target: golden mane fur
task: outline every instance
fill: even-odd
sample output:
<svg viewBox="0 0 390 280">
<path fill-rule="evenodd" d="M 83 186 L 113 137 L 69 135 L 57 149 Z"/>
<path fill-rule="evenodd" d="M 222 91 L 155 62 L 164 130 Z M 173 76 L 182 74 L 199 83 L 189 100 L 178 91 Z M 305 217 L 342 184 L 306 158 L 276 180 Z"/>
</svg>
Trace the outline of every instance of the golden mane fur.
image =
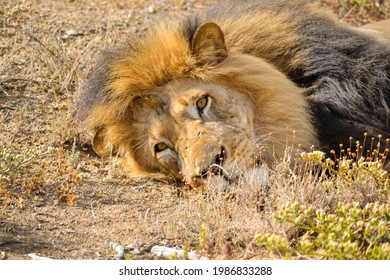
<svg viewBox="0 0 390 280">
<path fill-rule="evenodd" d="M 298 87 L 297 81 L 306 82 L 303 78 L 291 80 L 301 72 L 302 64 L 309 62 L 301 51 L 302 38 L 298 31 L 303 23 L 293 19 L 304 12 L 330 24 L 335 24 L 334 19 L 316 12 L 312 4 L 302 3 L 290 6 L 286 1 L 282 1 L 281 9 L 276 4 L 267 9 L 242 9 L 239 16 L 232 16 L 232 7 L 198 15 L 192 19 L 172 24 L 162 24 L 137 41 L 104 54 L 87 82 L 84 96 L 79 103 L 85 124 L 94 131 L 93 145 L 96 152 L 102 155 L 114 153 L 120 157 L 134 176 L 164 174 L 191 184 L 199 183 L 206 175 L 215 174 L 231 177 L 237 167 L 251 167 L 270 164 L 284 156 L 286 148 L 298 145 L 307 150 L 318 143 L 318 134 L 313 125 L 315 121 L 307 97 L 309 87 Z M 310 85 L 315 82 L 307 80 Z"/>
</svg>

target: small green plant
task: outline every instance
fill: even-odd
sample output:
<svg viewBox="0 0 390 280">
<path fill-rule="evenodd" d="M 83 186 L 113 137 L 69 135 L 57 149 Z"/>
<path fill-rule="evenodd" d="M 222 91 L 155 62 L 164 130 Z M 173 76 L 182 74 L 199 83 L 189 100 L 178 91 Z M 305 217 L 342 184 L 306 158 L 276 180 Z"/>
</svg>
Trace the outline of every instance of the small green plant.
<svg viewBox="0 0 390 280">
<path fill-rule="evenodd" d="M 8 147 L 2 142 L 0 142 L 0 203 L 5 206 L 12 205 L 16 205 L 20 208 L 24 207 L 27 197 L 31 197 L 34 201 L 36 195 L 42 191 L 42 187 L 45 183 L 46 172 L 47 168 L 45 160 L 39 163 L 38 172 L 32 174 L 30 166 L 34 164 L 38 166 L 38 160 L 56 151 L 56 148 L 41 146 L 30 148 L 24 148 L 18 151 L 16 151 Z"/>
<path fill-rule="evenodd" d="M 65 152 L 64 157 L 65 157 L 65 161 L 71 165 L 72 166 L 76 167 L 80 160 L 80 151 L 77 150 L 77 141 L 76 137 L 74 137 L 72 146 L 71 150 Z"/>
<path fill-rule="evenodd" d="M 199 243 L 198 250 L 202 256 L 211 257 L 213 254 L 214 256 L 214 250 L 212 242 L 210 242 L 208 235 L 210 234 L 209 229 L 205 224 L 202 224 L 199 230 Z"/>
<path fill-rule="evenodd" d="M 24 167 L 30 162 L 40 157 L 53 153 L 56 149 L 52 147 L 46 147 L 42 146 L 31 148 L 25 148 L 18 152 L 16 152 L 6 146 L 4 143 L 0 142 L 0 181 L 9 180 L 12 175 L 16 172 Z"/>
<path fill-rule="evenodd" d="M 27 148 L 17 151 L 7 147 L 4 143 L 0 142 L 0 203 L 6 207 L 12 205 L 16 205 L 20 208 L 23 208 L 26 202 L 32 200 L 39 200 L 41 195 L 46 193 L 49 187 L 57 187 L 59 200 L 65 202 L 73 206 L 78 197 L 75 193 L 81 179 L 77 171 L 73 166 L 76 166 L 79 159 L 79 153 L 74 146 L 71 152 L 65 154 L 63 147 L 58 148 L 42 146 Z M 47 163 L 47 158 L 56 154 L 58 157 L 58 164 L 50 167 Z"/>
<path fill-rule="evenodd" d="M 384 154 L 379 155 L 379 154 L 375 149 L 371 154 L 375 156 L 367 157 L 359 156 L 358 153 L 353 153 L 349 150 L 346 154 L 341 153 L 340 157 L 334 160 L 325 157 L 325 153 L 318 151 L 307 153 L 301 153 L 301 157 L 311 169 L 320 172 L 320 170 L 326 170 L 331 177 L 337 178 L 338 182 L 343 183 L 341 184 L 351 186 L 358 183 L 365 184 L 370 181 L 374 182 L 377 188 L 382 191 L 383 194 L 388 195 L 390 186 L 390 178 L 389 173 L 385 170 L 383 164 L 389 152 L 387 146 Z"/>
<path fill-rule="evenodd" d="M 271 250 L 276 250 L 284 254 L 288 258 L 292 255 L 298 255 L 313 256 L 328 259 L 390 259 L 390 206 L 386 204 L 371 203 L 362 208 L 357 205 L 340 205 L 333 214 L 326 214 L 324 210 L 314 210 L 308 207 L 296 204 L 286 205 L 278 214 L 274 215 L 274 219 L 280 223 L 285 222 L 293 226 L 300 235 L 291 240 L 284 236 L 272 234 L 256 235 L 254 239 L 257 245 L 264 246 Z"/>
<path fill-rule="evenodd" d="M 0 7 L 0 15 L 4 15 L 6 18 L 11 17 L 12 17 L 19 14 L 28 12 L 29 11 L 29 7 L 27 5 L 21 4 L 16 4 L 18 5 L 10 6 Z"/>
</svg>

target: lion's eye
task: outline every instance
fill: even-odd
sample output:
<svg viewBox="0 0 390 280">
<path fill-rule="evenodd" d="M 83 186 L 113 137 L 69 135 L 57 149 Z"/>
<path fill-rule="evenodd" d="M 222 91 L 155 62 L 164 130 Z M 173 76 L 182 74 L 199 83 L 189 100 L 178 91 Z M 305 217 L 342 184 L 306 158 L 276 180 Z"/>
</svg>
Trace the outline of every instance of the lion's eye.
<svg viewBox="0 0 390 280">
<path fill-rule="evenodd" d="M 208 96 L 204 96 L 200 98 L 196 101 L 196 104 L 197 108 L 200 113 L 203 113 L 203 111 L 207 106 L 209 101 L 209 97 Z"/>
<path fill-rule="evenodd" d="M 163 151 L 168 148 L 170 147 L 166 144 L 167 143 L 161 142 L 157 144 L 154 147 L 155 153 L 157 153 Z"/>
</svg>

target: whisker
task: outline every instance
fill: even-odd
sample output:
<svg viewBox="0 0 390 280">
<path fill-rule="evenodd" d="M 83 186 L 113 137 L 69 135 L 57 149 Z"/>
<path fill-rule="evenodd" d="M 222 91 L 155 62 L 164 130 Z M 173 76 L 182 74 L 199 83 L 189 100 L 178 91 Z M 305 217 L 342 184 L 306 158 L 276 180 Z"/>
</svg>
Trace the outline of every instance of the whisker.
<svg viewBox="0 0 390 280">
<path fill-rule="evenodd" d="M 134 153 L 135 152 L 142 148 L 148 143 L 147 139 L 143 140 L 142 140 L 137 143 L 132 147 L 134 149 Z"/>
</svg>

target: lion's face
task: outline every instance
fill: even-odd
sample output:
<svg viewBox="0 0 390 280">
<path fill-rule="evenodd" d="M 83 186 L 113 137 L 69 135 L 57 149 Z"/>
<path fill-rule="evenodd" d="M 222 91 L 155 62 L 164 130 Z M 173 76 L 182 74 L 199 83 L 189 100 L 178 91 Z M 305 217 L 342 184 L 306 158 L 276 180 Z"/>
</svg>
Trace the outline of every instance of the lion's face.
<svg viewBox="0 0 390 280">
<path fill-rule="evenodd" d="M 244 95 L 222 86 L 184 79 L 169 83 L 163 87 L 158 89 L 161 93 L 134 100 L 131 113 L 135 123 L 133 133 L 138 136 L 135 145 L 131 147 L 134 151 L 134 157 L 151 172 L 161 172 L 172 175 L 179 180 L 183 180 L 187 183 L 195 184 L 208 175 L 215 174 L 229 176 L 234 166 L 248 166 L 256 163 L 256 149 L 253 127 L 254 118 L 253 105 Z"/>
</svg>

